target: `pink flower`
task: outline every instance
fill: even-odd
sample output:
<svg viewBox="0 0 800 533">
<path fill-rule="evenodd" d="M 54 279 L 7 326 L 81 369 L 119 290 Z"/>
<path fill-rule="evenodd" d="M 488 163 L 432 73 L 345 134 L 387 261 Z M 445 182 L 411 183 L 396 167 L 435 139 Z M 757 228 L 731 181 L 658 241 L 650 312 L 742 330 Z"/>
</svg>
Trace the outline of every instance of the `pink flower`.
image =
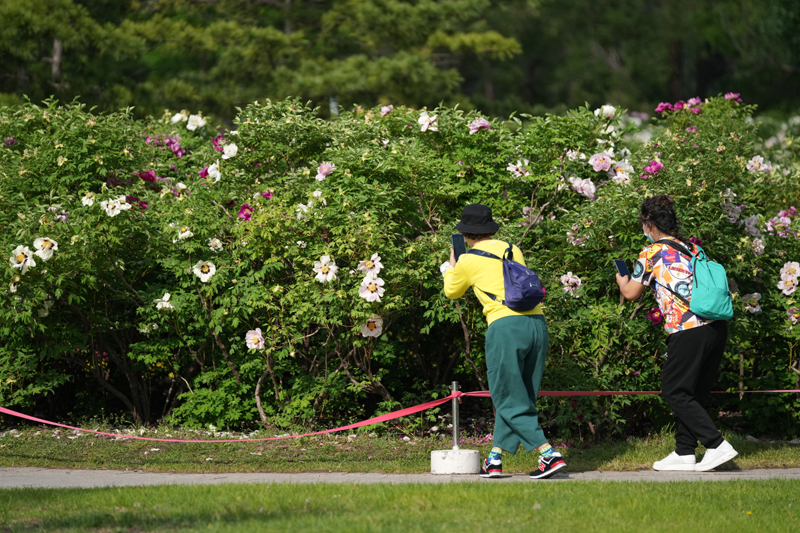
<svg viewBox="0 0 800 533">
<path fill-rule="evenodd" d="M 694 237 L 690 237 L 689 240 L 689 241 L 695 245 L 700 246 L 702 246 L 703 242 L 702 240 Z"/>
<path fill-rule="evenodd" d="M 660 161 L 655 160 L 651 160 L 649 165 L 645 166 L 644 170 L 647 174 L 654 175 L 660 171 L 664 166 Z"/>
<path fill-rule="evenodd" d="M 792 323 L 794 325 L 800 322 L 800 308 L 796 307 L 792 307 L 787 310 L 787 314 L 789 319 Z"/>
<path fill-rule="evenodd" d="M 658 307 L 654 307 L 646 314 L 646 318 L 654 324 L 659 324 L 663 319 L 663 315 L 661 311 Z"/>
<path fill-rule="evenodd" d="M 392 105 L 388 105 L 386 106 L 382 106 L 380 112 L 382 116 L 384 116 L 388 114 L 393 111 L 393 107 Z"/>
<path fill-rule="evenodd" d="M 589 159 L 589 163 L 593 168 L 596 172 L 607 171 L 611 167 L 612 161 L 612 157 L 608 153 L 604 152 L 599 153 L 595 154 Z"/>
<path fill-rule="evenodd" d="M 271 189 L 267 189 L 266 191 L 261 193 L 261 196 L 266 199 L 271 199 L 273 196 L 273 192 Z"/>
<path fill-rule="evenodd" d="M 566 274 L 561 276 L 560 280 L 563 286 L 563 289 L 566 293 L 570 293 L 574 298 L 578 298 L 577 291 L 582 284 L 581 279 L 570 271 Z"/>
<path fill-rule="evenodd" d="M 746 167 L 749 171 L 754 172 L 762 171 L 761 172 L 769 173 L 772 169 L 771 163 L 768 161 L 764 161 L 763 157 L 759 155 L 756 155 L 748 161 Z"/>
<path fill-rule="evenodd" d="M 149 182 L 155 182 L 156 179 L 155 172 L 151 170 L 152 171 L 140 171 L 135 173 L 143 180 Z"/>
<path fill-rule="evenodd" d="M 784 295 L 788 296 L 797 290 L 798 282 L 797 277 L 781 276 L 788 279 L 782 279 L 777 283 L 777 288 L 781 290 Z"/>
<path fill-rule="evenodd" d="M 724 95 L 725 100 L 732 100 L 737 102 L 742 103 L 742 99 L 740 98 L 740 94 L 738 93 L 729 92 Z"/>
<path fill-rule="evenodd" d="M 702 102 L 700 98 L 698 97 L 692 97 L 694 98 L 690 98 L 687 102 L 690 106 L 696 106 L 701 104 Z"/>
<path fill-rule="evenodd" d="M 596 191 L 596 187 L 592 181 L 588 178 L 582 179 L 575 177 L 571 177 L 567 179 L 571 184 L 571 188 L 580 194 L 592 200 L 596 199 L 595 193 Z"/>
<path fill-rule="evenodd" d="M 671 103 L 662 102 L 655 108 L 655 112 L 660 114 L 666 111 L 673 111 L 673 107 Z"/>
<path fill-rule="evenodd" d="M 698 107 L 693 107 L 689 109 L 690 112 L 697 115 L 702 113 L 702 109 Z"/>
<path fill-rule="evenodd" d="M 208 173 L 208 166 L 206 166 L 200 171 L 198 171 L 199 176 L 204 179 L 207 179 L 209 174 Z"/>
<path fill-rule="evenodd" d="M 742 298 L 745 308 L 749 313 L 753 314 L 761 311 L 760 303 L 761 295 L 760 293 L 746 294 Z"/>
<path fill-rule="evenodd" d="M 484 118 L 478 117 L 469 124 L 470 135 L 475 133 L 483 129 L 490 130 L 491 126 L 489 122 Z"/>
<path fill-rule="evenodd" d="M 318 172 L 315 178 L 319 181 L 322 181 L 336 169 L 335 164 L 328 162 L 323 162 L 318 168 Z"/>
<path fill-rule="evenodd" d="M 689 133 L 693 133 L 693 132 L 697 131 L 697 127 L 693 125 L 689 127 L 684 130 Z"/>
<path fill-rule="evenodd" d="M 250 221 L 253 212 L 253 208 L 246 203 L 244 203 L 241 207 L 238 214 L 238 218 L 242 219 L 246 221 Z"/>
<path fill-rule="evenodd" d="M 682 109 L 686 106 L 686 102 L 681 100 L 681 101 L 676 102 L 673 107 L 673 109 L 677 111 Z"/>
<path fill-rule="evenodd" d="M 212 142 L 214 146 L 214 148 L 218 151 L 223 152 L 223 147 L 221 145 L 225 143 L 223 135 L 218 135 L 220 136 L 215 137 Z"/>
</svg>

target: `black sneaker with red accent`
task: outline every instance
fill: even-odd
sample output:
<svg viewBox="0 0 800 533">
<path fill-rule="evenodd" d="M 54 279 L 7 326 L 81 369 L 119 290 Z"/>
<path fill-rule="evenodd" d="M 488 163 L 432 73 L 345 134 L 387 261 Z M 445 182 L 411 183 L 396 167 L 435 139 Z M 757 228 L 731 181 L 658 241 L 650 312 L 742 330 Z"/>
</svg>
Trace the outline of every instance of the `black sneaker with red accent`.
<svg viewBox="0 0 800 533">
<path fill-rule="evenodd" d="M 566 463 L 559 452 L 554 452 L 550 457 L 546 458 L 542 456 L 539 457 L 538 465 L 538 469 L 531 472 L 529 477 L 532 479 L 542 479 L 550 477 L 558 471 L 566 467 Z"/>
<path fill-rule="evenodd" d="M 496 459 L 491 461 L 487 458 L 484 462 L 481 469 L 480 476 L 485 478 L 500 477 L 503 475 L 502 470 L 502 463 L 501 459 Z"/>
</svg>

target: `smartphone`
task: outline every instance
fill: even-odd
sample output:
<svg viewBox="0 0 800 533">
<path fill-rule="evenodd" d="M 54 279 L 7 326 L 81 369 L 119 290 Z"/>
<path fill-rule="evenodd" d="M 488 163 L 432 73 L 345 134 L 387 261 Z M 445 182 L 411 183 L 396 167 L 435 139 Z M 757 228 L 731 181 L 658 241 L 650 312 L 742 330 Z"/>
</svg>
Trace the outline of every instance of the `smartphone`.
<svg viewBox="0 0 800 533">
<path fill-rule="evenodd" d="M 452 234 L 451 239 L 456 261 L 458 261 L 459 257 L 466 252 L 466 246 L 464 236 L 461 234 Z"/>
<path fill-rule="evenodd" d="M 617 271 L 621 276 L 630 276 L 630 273 L 626 264 L 625 261 L 621 260 L 613 260 L 614 263 Z"/>
</svg>

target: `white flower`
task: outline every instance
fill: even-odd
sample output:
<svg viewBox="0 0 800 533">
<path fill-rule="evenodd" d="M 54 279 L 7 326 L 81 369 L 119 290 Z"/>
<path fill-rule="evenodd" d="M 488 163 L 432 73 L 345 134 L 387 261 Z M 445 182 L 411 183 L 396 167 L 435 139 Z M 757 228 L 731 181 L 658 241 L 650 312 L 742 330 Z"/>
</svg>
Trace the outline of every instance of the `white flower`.
<svg viewBox="0 0 800 533">
<path fill-rule="evenodd" d="M 566 154 L 568 158 L 569 159 L 573 161 L 577 159 L 584 160 L 586 159 L 586 155 L 575 150 L 568 150 Z"/>
<path fill-rule="evenodd" d="M 198 115 L 190 115 L 188 119 L 187 128 L 188 130 L 193 131 L 204 126 L 207 120 Z"/>
<path fill-rule="evenodd" d="M 302 203 L 297 205 L 297 220 L 301 220 L 306 218 L 306 214 L 310 208 L 311 208 L 312 204 L 310 201 L 308 205 Z"/>
<path fill-rule="evenodd" d="M 224 144 L 223 150 L 223 154 L 222 159 L 229 159 L 237 155 L 238 150 L 238 146 L 232 143 Z"/>
<path fill-rule="evenodd" d="M 518 160 L 516 164 L 510 163 L 507 168 L 515 177 L 521 177 L 530 175 L 530 171 L 526 168 L 530 161 L 526 159 L 522 159 Z"/>
<path fill-rule="evenodd" d="M 35 254 L 45 261 L 49 260 L 53 256 L 54 251 L 58 250 L 58 246 L 57 242 L 51 239 L 47 238 L 36 238 L 33 244 L 35 250 Z"/>
<path fill-rule="evenodd" d="M 246 344 L 249 349 L 256 349 L 260 350 L 265 348 L 265 344 L 263 336 L 260 328 L 256 328 L 255 330 L 251 330 L 246 333 Z"/>
<path fill-rule="evenodd" d="M 777 288 L 782 290 L 782 293 L 787 296 L 791 294 L 796 291 L 798 284 L 797 278 L 788 277 L 785 279 L 781 279 L 777 285 Z"/>
<path fill-rule="evenodd" d="M 438 131 L 438 127 L 435 121 L 438 119 L 438 115 L 430 116 L 427 112 L 423 111 L 419 117 L 418 122 L 421 127 L 421 131 L 424 132 L 430 129 L 432 131 Z"/>
<path fill-rule="evenodd" d="M 628 162 L 624 160 L 613 162 L 608 172 L 609 177 L 613 177 L 617 174 L 623 173 L 630 174 L 634 172 L 633 166 Z"/>
<path fill-rule="evenodd" d="M 369 260 L 361 261 L 359 263 L 357 269 L 373 277 L 377 277 L 383 267 L 380 257 L 378 253 L 374 253 Z"/>
<path fill-rule="evenodd" d="M 763 255 L 765 251 L 765 246 L 764 241 L 759 238 L 757 238 L 752 241 L 751 248 L 754 254 L 757 256 Z"/>
<path fill-rule="evenodd" d="M 178 237 L 178 239 L 183 240 L 192 237 L 194 234 L 186 226 L 182 226 L 179 230 Z"/>
<path fill-rule="evenodd" d="M 217 238 L 210 238 L 208 242 L 209 248 L 211 251 L 216 252 L 222 251 L 223 247 L 222 242 Z"/>
<path fill-rule="evenodd" d="M 560 278 L 564 291 L 569 293 L 575 298 L 579 297 L 576 293 L 577 289 L 581 286 L 582 283 L 579 277 L 575 275 L 570 271 L 566 274 L 561 276 Z"/>
<path fill-rule="evenodd" d="M 359 295 L 363 298 L 370 302 L 380 302 L 385 290 L 383 287 L 385 281 L 380 278 L 370 276 L 366 276 L 359 288 Z"/>
<path fill-rule="evenodd" d="M 9 285 L 9 292 L 14 293 L 16 293 L 17 292 L 18 284 L 13 282 L 12 281 Z"/>
<path fill-rule="evenodd" d="M 55 301 L 49 296 L 46 299 L 43 304 L 43 308 L 38 310 L 38 316 L 43 318 L 48 316 L 50 310 L 54 305 Z"/>
<path fill-rule="evenodd" d="M 170 298 L 170 293 L 166 292 L 165 293 L 162 298 L 156 299 L 153 301 L 156 303 L 157 309 L 161 310 L 162 309 L 174 309 L 174 306 L 169 302 Z"/>
<path fill-rule="evenodd" d="M 331 281 L 336 278 L 336 273 L 338 268 L 333 260 L 332 262 L 329 256 L 321 256 L 319 261 L 315 261 L 313 271 L 317 273 L 315 279 L 322 283 Z"/>
<path fill-rule="evenodd" d="M 28 268 L 37 266 L 33 258 L 33 254 L 27 246 L 19 245 L 12 251 L 12 255 L 9 260 L 12 268 L 17 268 L 21 269 L 21 274 L 25 274 Z"/>
<path fill-rule="evenodd" d="M 768 161 L 764 161 L 763 157 L 759 155 L 756 155 L 747 162 L 746 168 L 752 172 L 764 172 L 769 173 L 772 169 L 772 164 Z"/>
<path fill-rule="evenodd" d="M 787 262 L 780 271 L 781 279 L 785 279 L 796 278 L 800 275 L 800 263 L 796 262 Z"/>
<path fill-rule="evenodd" d="M 107 201 L 102 201 L 100 204 L 101 208 L 106 211 L 107 215 L 110 217 L 114 217 L 121 212 L 120 206 L 116 200 L 109 200 Z"/>
<path fill-rule="evenodd" d="M 603 118 L 608 119 L 614 117 L 616 112 L 616 107 L 609 105 L 604 105 L 594 111 L 594 115 Z"/>
<path fill-rule="evenodd" d="M 38 316 L 42 318 L 47 317 L 49 314 L 49 309 L 45 308 L 42 308 L 38 310 Z"/>
<path fill-rule="evenodd" d="M 200 278 L 201 282 L 205 283 L 215 274 L 216 270 L 215 265 L 210 262 L 201 260 L 193 266 L 193 271 L 196 276 Z"/>
<path fill-rule="evenodd" d="M 219 160 L 216 160 L 216 162 L 208 167 L 207 173 L 209 177 L 214 178 L 215 182 L 220 181 L 221 175 L 219 168 Z"/>
<path fill-rule="evenodd" d="M 323 191 L 317 190 L 313 192 L 313 196 L 321 201 L 323 205 L 327 205 L 326 199 L 322 197 L 322 192 Z"/>
<path fill-rule="evenodd" d="M 742 299 L 745 305 L 746 310 L 751 313 L 756 313 L 761 311 L 759 300 L 761 299 L 761 293 L 754 293 L 752 294 L 743 295 Z"/>
<path fill-rule="evenodd" d="M 176 189 L 177 189 L 179 193 L 184 190 L 188 189 L 187 185 L 181 182 L 180 182 L 176 184 Z"/>
<path fill-rule="evenodd" d="M 184 111 L 177 113 L 171 117 L 171 123 L 175 124 L 176 123 L 183 121 L 187 121 L 189 117 L 188 116 L 188 112 Z"/>
<path fill-rule="evenodd" d="M 81 201 L 82 205 L 87 206 L 92 206 L 94 202 L 94 197 L 95 197 L 94 193 L 90 192 L 87 192 L 85 196 L 83 197 Z"/>
<path fill-rule="evenodd" d="M 382 329 L 383 319 L 376 315 L 367 320 L 366 324 L 362 325 L 360 329 L 362 336 L 367 337 L 377 337 L 381 335 Z"/>
<path fill-rule="evenodd" d="M 296 243 L 299 248 L 306 248 L 307 244 L 305 241 L 300 240 L 296 242 Z"/>
<path fill-rule="evenodd" d="M 120 210 L 128 210 L 132 207 L 130 203 L 129 204 L 125 195 L 122 195 L 117 198 L 116 202 Z"/>
</svg>

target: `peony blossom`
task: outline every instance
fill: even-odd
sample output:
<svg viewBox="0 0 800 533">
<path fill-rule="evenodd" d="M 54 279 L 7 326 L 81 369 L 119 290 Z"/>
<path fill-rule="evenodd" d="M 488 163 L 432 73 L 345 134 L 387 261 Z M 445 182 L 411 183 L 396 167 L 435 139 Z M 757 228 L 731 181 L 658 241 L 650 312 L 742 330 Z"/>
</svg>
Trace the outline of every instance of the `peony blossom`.
<svg viewBox="0 0 800 533">
<path fill-rule="evenodd" d="M 690 106 L 697 106 L 701 104 L 702 100 L 698 97 L 692 97 L 694 98 L 690 98 L 687 102 Z"/>
<path fill-rule="evenodd" d="M 120 195 L 116 200 L 118 207 L 121 211 L 124 210 L 130 210 L 132 207 L 130 203 L 129 203 L 126 195 Z M 183 188 L 186 188 L 185 184 Z"/>
<path fill-rule="evenodd" d="M 747 232 L 750 236 L 757 237 L 761 235 L 760 231 L 757 226 L 759 221 L 759 217 L 757 215 L 753 215 L 744 219 L 744 225 Z"/>
<path fill-rule="evenodd" d="M 780 271 L 781 279 L 797 278 L 800 274 L 800 263 L 796 262 L 787 262 Z"/>
<path fill-rule="evenodd" d="M 366 324 L 362 325 L 360 329 L 361 333 L 363 337 L 377 337 L 381 335 L 382 329 L 383 319 L 376 315 L 367 320 Z"/>
<path fill-rule="evenodd" d="M 746 310 L 752 314 L 756 313 L 761 311 L 760 303 L 761 295 L 760 293 L 753 293 L 742 296 L 742 299 Z"/>
<path fill-rule="evenodd" d="M 580 194 L 594 201 L 596 198 L 595 194 L 596 190 L 595 184 L 588 178 L 582 179 L 575 177 L 571 177 L 567 179 L 571 184 L 571 188 Z"/>
<path fill-rule="evenodd" d="M 53 307 L 55 302 L 49 296 L 43 303 L 43 308 L 38 310 L 38 316 L 43 318 L 48 316 L 51 308 Z"/>
<path fill-rule="evenodd" d="M 301 220 L 305 219 L 308 212 L 312 205 L 310 201 L 308 205 L 304 204 L 297 204 L 296 215 L 297 213 L 297 220 Z"/>
<path fill-rule="evenodd" d="M 671 103 L 662 102 L 655 108 L 655 112 L 660 114 L 666 111 L 673 111 L 673 107 Z"/>
<path fill-rule="evenodd" d="M 573 225 L 571 229 L 574 231 L 567 231 L 566 233 L 568 242 L 574 246 L 585 246 L 586 242 L 589 238 L 589 235 L 579 236 L 577 234 L 572 232 L 580 229 L 578 225 Z"/>
<path fill-rule="evenodd" d="M 265 199 L 269 200 L 269 199 L 273 198 L 273 191 L 270 189 L 268 189 L 260 194 Z"/>
<path fill-rule="evenodd" d="M 491 125 L 485 118 L 479 117 L 474 120 L 468 125 L 470 131 L 469 132 L 470 135 L 476 133 L 482 129 L 491 130 Z"/>
<path fill-rule="evenodd" d="M 579 277 L 575 275 L 571 271 L 566 274 L 561 276 L 560 280 L 563 286 L 564 291 L 571 294 L 574 298 L 578 298 L 577 291 L 580 286 L 581 286 L 582 282 Z"/>
<path fill-rule="evenodd" d="M 796 291 L 798 283 L 797 278 L 786 277 L 786 279 L 782 279 L 777 283 L 777 288 L 781 290 L 784 295 L 788 296 Z"/>
<path fill-rule="evenodd" d="M 616 111 L 616 107 L 609 105 L 604 105 L 594 111 L 594 115 L 601 118 L 607 119 L 614 118 Z"/>
<path fill-rule="evenodd" d="M 578 159 L 583 160 L 587 159 L 586 158 L 585 154 L 582 153 L 575 150 L 567 150 L 566 154 L 569 160 L 574 161 Z"/>
<path fill-rule="evenodd" d="M 207 173 L 208 177 L 214 178 L 215 182 L 220 182 L 221 174 L 219 168 L 219 159 L 216 162 L 207 168 Z"/>
<path fill-rule="evenodd" d="M 265 342 L 260 328 L 256 328 L 255 330 L 251 330 L 246 333 L 246 344 L 249 349 L 256 349 L 261 350 L 265 348 Z"/>
<path fill-rule="evenodd" d="M 223 135 L 219 135 L 213 139 L 212 142 L 214 149 L 220 152 L 223 152 L 223 146 L 226 142 Z"/>
<path fill-rule="evenodd" d="M 190 115 L 187 122 L 187 129 L 191 131 L 201 128 L 206 124 L 206 120 L 198 115 Z"/>
<path fill-rule="evenodd" d="M 187 121 L 189 117 L 188 112 L 184 110 L 172 116 L 171 121 L 173 124 L 184 121 Z"/>
<path fill-rule="evenodd" d="M 378 253 L 374 253 L 369 260 L 359 262 L 357 269 L 361 271 L 366 275 L 370 275 L 374 277 L 377 277 L 383 267 L 380 257 Z"/>
<path fill-rule="evenodd" d="M 754 254 L 757 256 L 763 255 L 765 251 L 765 246 L 764 241 L 759 238 L 755 238 L 751 244 L 751 248 Z"/>
<path fill-rule="evenodd" d="M 182 226 L 179 230 L 178 239 L 183 240 L 184 240 L 193 236 L 194 234 L 186 226 Z"/>
<path fill-rule="evenodd" d="M 748 161 L 746 167 L 749 171 L 754 172 L 763 172 L 767 173 L 771 172 L 772 168 L 772 164 L 768 161 L 764 161 L 763 157 L 759 155 L 756 155 Z"/>
<path fill-rule="evenodd" d="M 235 156 L 238 152 L 238 147 L 235 143 L 226 144 L 223 148 L 223 152 L 222 159 L 229 159 Z"/>
<path fill-rule="evenodd" d="M 684 130 L 688 133 L 692 133 L 697 131 L 697 127 L 693 125 L 688 127 Z"/>
<path fill-rule="evenodd" d="M 529 163 L 528 159 L 522 159 L 518 160 L 516 164 L 510 163 L 507 168 L 515 177 L 521 177 L 531 175 L 530 171 L 526 168 Z"/>
<path fill-rule="evenodd" d="M 110 217 L 114 217 L 118 215 L 121 211 L 120 206 L 117 201 L 112 199 L 113 200 L 103 201 L 100 204 L 101 208 L 106 211 L 107 215 Z"/>
<path fill-rule="evenodd" d="M 154 301 L 158 310 L 165 309 L 169 310 L 174 308 L 173 304 L 169 303 L 170 297 L 170 293 L 166 292 L 162 298 L 156 299 Z"/>
<path fill-rule="evenodd" d="M 87 192 L 81 201 L 82 205 L 87 206 L 92 206 L 94 202 L 95 195 L 91 192 Z"/>
<path fill-rule="evenodd" d="M 736 93 L 730 92 L 724 95 L 725 100 L 732 100 L 737 102 L 742 103 L 742 100 L 740 96 L 740 93 Z"/>
<path fill-rule="evenodd" d="M 382 106 L 380 112 L 382 117 L 392 112 L 394 106 L 390 105 L 385 105 L 387 106 Z"/>
<path fill-rule="evenodd" d="M 19 245 L 13 250 L 10 259 L 9 257 L 10 264 L 12 268 L 17 268 L 21 270 L 21 274 L 25 274 L 30 267 L 35 267 L 36 263 L 32 256 L 33 256 L 33 252 L 26 246 Z"/>
<path fill-rule="evenodd" d="M 385 290 L 383 287 L 385 281 L 380 278 L 367 275 L 362 282 L 358 290 L 360 296 L 369 302 L 380 302 Z"/>
<path fill-rule="evenodd" d="M 48 238 L 36 238 L 34 244 L 35 254 L 45 261 L 49 260 L 53 256 L 54 251 L 58 250 L 58 245 L 56 241 Z"/>
<path fill-rule="evenodd" d="M 193 271 L 196 276 L 200 278 L 201 282 L 206 283 L 210 278 L 214 276 L 216 269 L 214 264 L 210 262 L 201 260 L 196 263 L 193 268 Z"/>
<path fill-rule="evenodd" d="M 335 164 L 330 162 L 324 162 L 318 167 L 318 171 L 315 179 L 319 181 L 323 181 L 326 177 L 333 173 L 336 168 Z"/>
<path fill-rule="evenodd" d="M 317 273 L 315 279 L 321 283 L 329 282 L 336 279 L 336 272 L 339 270 L 334 261 L 331 260 L 329 256 L 321 256 L 319 261 L 315 261 L 313 271 Z"/>
<path fill-rule="evenodd" d="M 664 166 L 660 161 L 656 160 L 651 160 L 649 165 L 644 167 L 644 172 L 650 175 L 654 175 L 658 173 Z"/>
<path fill-rule="evenodd" d="M 611 155 L 606 152 L 602 152 L 595 154 L 589 159 L 589 163 L 593 168 L 596 172 L 605 171 L 609 170 L 612 164 L 612 159 Z"/>
<path fill-rule="evenodd" d="M 209 238 L 208 244 L 209 248 L 211 251 L 216 252 L 222 251 L 223 247 L 222 242 L 217 238 Z"/>
<path fill-rule="evenodd" d="M 658 307 L 654 307 L 646 314 L 646 318 L 654 324 L 658 324 L 662 321 L 663 317 L 663 313 L 661 311 Z"/>
<path fill-rule="evenodd" d="M 424 132 L 430 129 L 432 131 L 438 131 L 438 127 L 435 121 L 438 119 L 438 115 L 430 116 L 427 112 L 423 111 L 419 117 L 418 122 L 421 127 L 421 131 Z"/>
<path fill-rule="evenodd" d="M 250 221 L 253 213 L 253 208 L 246 203 L 244 203 L 240 208 L 238 214 L 238 218 L 242 219 L 246 221 Z"/>
<path fill-rule="evenodd" d="M 789 319 L 793 325 L 797 324 L 800 320 L 800 308 L 796 307 L 792 307 L 787 310 L 787 314 Z"/>
</svg>

